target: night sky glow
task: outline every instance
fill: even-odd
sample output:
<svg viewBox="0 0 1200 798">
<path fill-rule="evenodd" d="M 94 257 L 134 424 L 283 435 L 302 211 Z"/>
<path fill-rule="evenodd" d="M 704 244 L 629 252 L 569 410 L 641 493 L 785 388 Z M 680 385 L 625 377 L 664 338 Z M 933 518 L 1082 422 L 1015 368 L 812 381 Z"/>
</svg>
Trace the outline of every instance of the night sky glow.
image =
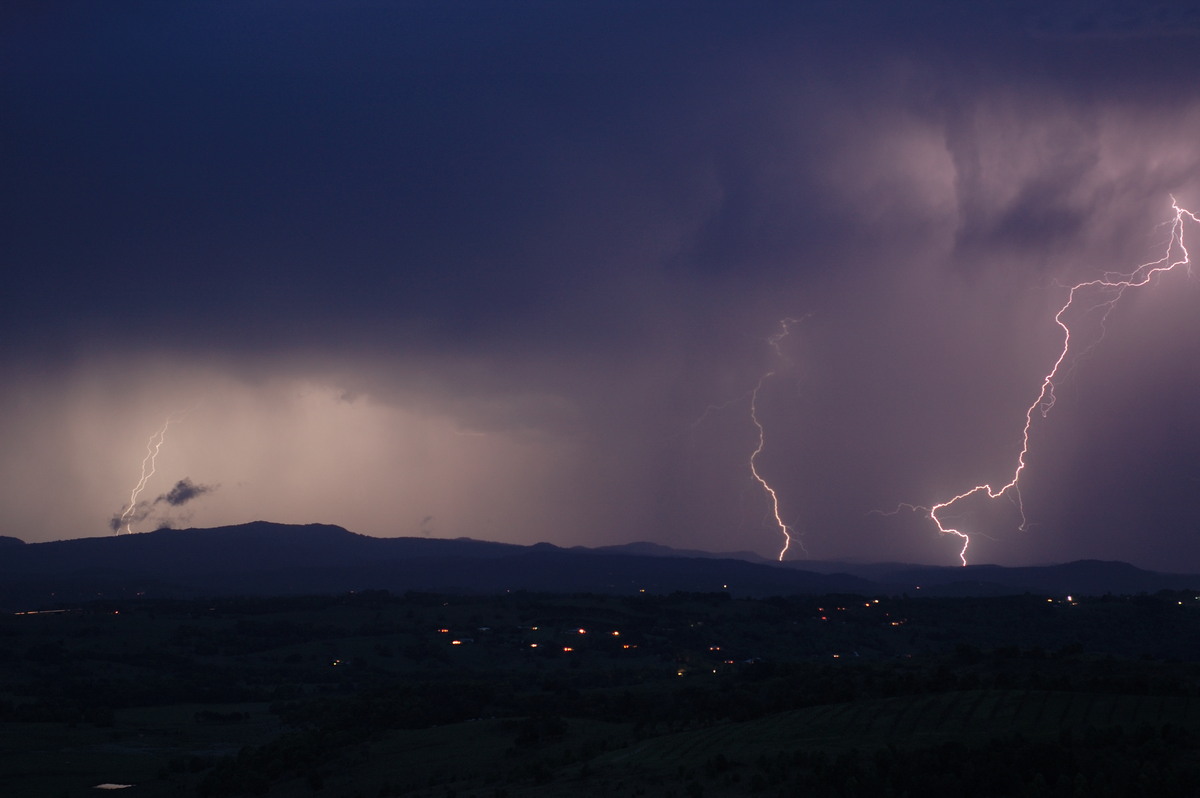
<svg viewBox="0 0 1200 798">
<path fill-rule="evenodd" d="M 800 3 L 349 3 L 34 4 L 1 13 L 4 290 L 0 292 L 0 533 L 33 542 L 131 531 L 256 521 L 337 523 L 356 532 L 592 545 L 648 540 L 679 547 L 805 558 L 958 563 L 965 531 L 972 563 L 1026 564 L 1100 557 L 1170 571 L 1200 570 L 1200 275 L 1185 263 L 1103 307 L 1105 296 L 1085 297 L 1069 323 L 1082 344 L 1054 375 L 1052 414 L 1036 392 L 1064 346 L 1057 315 L 1073 286 L 1133 273 L 1181 239 L 1200 247 L 1200 222 L 1174 210 L 1200 208 L 1200 12 L 1175 3 Z M 168 418 L 151 476 L 139 470 Z M 1021 465 L 1019 489 L 989 499 Z M 905 502 L 927 511 L 885 513 Z"/>
</svg>

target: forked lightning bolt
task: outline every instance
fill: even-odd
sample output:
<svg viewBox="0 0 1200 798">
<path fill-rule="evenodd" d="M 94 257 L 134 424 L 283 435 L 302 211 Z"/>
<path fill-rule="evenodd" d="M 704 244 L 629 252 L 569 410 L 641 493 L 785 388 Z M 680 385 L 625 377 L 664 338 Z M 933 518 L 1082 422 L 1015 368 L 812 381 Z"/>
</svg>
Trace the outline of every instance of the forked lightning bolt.
<svg viewBox="0 0 1200 798">
<path fill-rule="evenodd" d="M 137 508 L 137 500 L 156 470 L 156 460 L 165 440 L 166 433 L 171 424 L 181 421 L 196 405 L 182 413 L 168 417 L 160 429 L 151 435 L 146 446 L 146 454 L 141 465 L 141 474 L 139 479 L 130 494 L 129 505 L 118 518 L 117 528 L 120 535 L 120 523 L 124 524 L 124 533 L 132 533 L 131 524 L 139 518 L 134 518 L 134 513 Z"/>
<path fill-rule="evenodd" d="M 149 437 L 146 449 L 146 455 L 142 462 L 140 479 L 134 487 L 131 492 L 128 508 L 121 515 L 119 520 L 125 524 L 124 533 L 132 533 L 131 524 L 131 516 L 137 505 L 137 498 L 145 488 L 148 481 L 154 475 L 156 468 L 156 459 L 165 439 L 165 434 L 170 425 L 172 419 L 168 418 L 160 429 Z"/>
<path fill-rule="evenodd" d="M 1025 529 L 1027 523 L 1019 489 L 1019 481 L 1026 466 L 1026 458 L 1030 444 L 1030 434 L 1035 412 L 1046 418 L 1055 405 L 1055 382 L 1068 357 L 1072 344 L 1071 328 L 1065 317 L 1081 296 L 1096 297 L 1086 312 L 1100 312 L 1100 339 L 1104 334 L 1104 322 L 1126 290 L 1147 285 L 1156 275 L 1191 265 L 1184 237 L 1184 227 L 1187 220 L 1200 223 L 1200 217 L 1183 207 L 1172 197 L 1173 218 L 1170 224 L 1170 235 L 1163 258 L 1143 264 L 1127 274 L 1108 272 L 1100 278 L 1075 284 L 1069 288 L 1067 298 L 1053 318 L 1062 331 L 1062 346 L 1052 366 L 1043 378 L 1038 395 L 1026 410 L 1021 447 L 1011 479 L 998 488 L 986 483 L 977 485 L 944 501 L 928 506 L 900 505 L 905 508 L 925 511 L 940 533 L 961 538 L 960 560 L 966 566 L 970 537 L 966 532 L 946 524 L 941 514 L 958 502 L 977 494 L 984 493 L 992 500 L 1011 493 L 1021 513 L 1021 530 Z"/>
</svg>

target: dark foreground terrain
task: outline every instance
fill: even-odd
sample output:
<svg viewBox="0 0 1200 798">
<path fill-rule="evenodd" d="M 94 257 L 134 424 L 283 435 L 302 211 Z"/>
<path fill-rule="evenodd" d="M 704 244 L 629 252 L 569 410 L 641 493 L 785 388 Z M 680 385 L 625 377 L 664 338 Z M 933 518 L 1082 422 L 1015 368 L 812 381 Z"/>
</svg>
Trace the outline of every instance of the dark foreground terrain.
<svg viewBox="0 0 1200 798">
<path fill-rule="evenodd" d="M 1200 598 L 1188 592 L 1082 599 L 1043 595 L 994 598 L 921 598 L 849 595 L 756 599 L 720 593 L 620 596 L 514 593 L 490 597 L 370 592 L 338 596 L 199 600 L 130 599 L 57 611 L 0 615 L 0 795 L 44 798 L 108 794 L 96 785 L 128 785 L 113 794 L 136 796 L 318 795 L 337 796 L 669 796 L 1196 795 L 1200 770 Z"/>
</svg>

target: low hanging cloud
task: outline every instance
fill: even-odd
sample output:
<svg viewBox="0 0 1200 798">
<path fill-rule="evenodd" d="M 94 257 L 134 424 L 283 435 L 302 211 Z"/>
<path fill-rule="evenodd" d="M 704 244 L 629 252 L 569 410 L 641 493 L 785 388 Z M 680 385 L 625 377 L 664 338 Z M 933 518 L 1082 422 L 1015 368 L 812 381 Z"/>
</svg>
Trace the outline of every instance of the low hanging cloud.
<svg viewBox="0 0 1200 798">
<path fill-rule="evenodd" d="M 155 504 L 164 502 L 173 507 L 182 505 L 202 495 L 213 492 L 217 486 L 213 485 L 205 485 L 192 482 L 189 478 L 185 477 L 177 482 L 167 493 L 161 495 L 155 499 Z"/>
<path fill-rule="evenodd" d="M 170 490 L 151 501 L 140 501 L 132 508 L 116 513 L 110 518 L 109 526 L 112 531 L 117 532 L 123 527 L 129 527 L 144 522 L 154 516 L 159 505 L 165 504 L 172 508 L 180 507 L 198 497 L 216 491 L 218 485 L 207 485 L 194 482 L 187 476 L 177 482 Z M 172 526 L 173 520 L 168 512 L 158 514 L 154 525 L 158 528 Z"/>
</svg>

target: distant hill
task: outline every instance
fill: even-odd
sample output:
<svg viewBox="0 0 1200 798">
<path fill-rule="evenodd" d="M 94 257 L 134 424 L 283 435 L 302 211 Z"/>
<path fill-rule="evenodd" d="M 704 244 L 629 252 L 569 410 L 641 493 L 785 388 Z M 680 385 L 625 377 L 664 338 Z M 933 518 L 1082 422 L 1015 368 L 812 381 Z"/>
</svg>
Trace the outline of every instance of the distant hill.
<svg viewBox="0 0 1200 798">
<path fill-rule="evenodd" d="M 1161 590 L 1181 590 L 1200 589 L 1200 574 L 1167 574 L 1144 570 L 1127 563 L 1115 561 L 1081 560 L 1063 564 L 1039 566 L 1005 567 L 994 565 L 971 565 L 963 567 L 944 567 L 907 564 L 866 564 L 789 562 L 787 567 L 824 572 L 833 570 L 867 579 L 892 594 L 943 596 L 979 596 L 1042 593 L 1050 595 L 1088 595 L 1152 593 Z"/>
<path fill-rule="evenodd" d="M 636 555 L 579 548 L 565 549 L 545 543 L 525 546 L 467 539 L 373 538 L 327 524 L 293 525 L 257 522 L 210 529 L 159 530 L 153 532 L 12 546 L 0 559 L 0 608 L 25 608 L 137 595 L 168 597 L 326 593 L 375 589 L 489 593 L 507 591 L 626 593 L 712 592 L 726 590 L 736 595 L 755 595 L 871 591 L 875 586 L 860 577 L 799 572 L 728 558 Z"/>
<path fill-rule="evenodd" d="M 651 542 L 642 541 L 625 544 L 610 545 L 598 547 L 592 550 L 609 553 L 664 557 L 692 557 L 712 559 L 738 559 L 752 562 L 765 563 L 774 562 L 764 558 L 753 552 L 741 551 L 722 553 L 716 553 L 698 550 L 684 549 L 678 549 Z M 574 549 L 586 549 L 586 547 L 579 546 Z"/>
<path fill-rule="evenodd" d="M 327 524 L 287 525 L 261 522 L 209 529 L 161 530 L 139 534 L 27 544 L 14 538 L 0 539 L 0 609 L 17 610 L 66 605 L 102 598 L 335 593 L 369 590 L 489 593 L 508 591 L 585 592 L 615 594 L 726 591 L 735 596 L 847 593 L 873 595 L 989 595 L 1041 593 L 1052 595 L 1154 592 L 1158 590 L 1200 588 L 1200 577 L 1147 572 L 1127 564 L 1089 561 L 1033 568 L 1004 568 L 997 566 L 946 567 L 789 562 L 784 564 L 748 557 L 676 550 L 648 542 L 599 548 L 562 548 L 546 543 L 526 546 L 468 539 L 372 538 Z"/>
</svg>

